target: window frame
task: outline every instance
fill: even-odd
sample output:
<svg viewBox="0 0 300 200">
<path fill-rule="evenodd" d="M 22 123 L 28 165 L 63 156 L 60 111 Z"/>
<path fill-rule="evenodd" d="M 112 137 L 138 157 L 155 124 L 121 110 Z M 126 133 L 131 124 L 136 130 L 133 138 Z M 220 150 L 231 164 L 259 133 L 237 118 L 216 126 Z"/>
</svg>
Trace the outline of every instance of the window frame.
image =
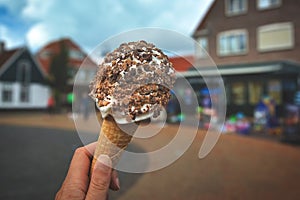
<svg viewBox="0 0 300 200">
<path fill-rule="evenodd" d="M 230 30 L 224 31 L 218 33 L 217 36 L 217 46 L 216 51 L 217 49 L 217 54 L 219 57 L 236 56 L 240 55 L 244 55 L 248 54 L 249 50 L 249 34 L 247 29 L 234 29 Z M 225 36 L 226 38 L 230 36 L 234 36 L 241 35 L 240 33 L 243 33 L 245 37 L 246 40 L 245 45 L 245 49 L 244 51 L 234 52 L 231 51 L 227 53 L 222 53 L 221 50 L 221 41 L 220 41 L 222 36 Z"/>
<path fill-rule="evenodd" d="M 204 59 L 208 57 L 209 46 L 209 42 L 208 37 L 204 36 L 200 36 L 202 37 L 198 37 L 197 40 L 198 45 L 197 46 L 197 57 L 201 59 Z M 201 42 L 200 41 L 202 40 L 206 40 L 207 46 L 206 44 L 206 49 L 201 46 Z"/>
<path fill-rule="evenodd" d="M 264 91 L 264 82 L 261 80 L 251 80 L 247 82 L 248 96 L 248 103 L 251 105 L 255 105 L 260 102 L 262 95 L 263 97 Z M 259 88 L 258 89 L 258 90 L 255 89 Z"/>
<path fill-rule="evenodd" d="M 241 81 L 235 81 L 230 84 L 231 88 L 230 95 L 231 97 L 230 102 L 232 105 L 239 106 L 246 105 L 248 100 L 246 94 L 247 96 L 246 89 L 247 91 L 247 86 L 245 82 Z M 240 85 L 243 89 L 242 88 L 242 93 L 236 93 L 241 96 L 235 96 L 236 92 L 236 88 L 240 87 Z M 239 87 L 236 87 L 237 86 Z"/>
<path fill-rule="evenodd" d="M 277 79 L 270 79 L 269 81 L 268 79 L 267 86 L 268 94 L 276 103 L 277 104 L 282 104 L 283 99 L 282 94 L 283 96 L 282 92 L 283 88 L 282 89 L 282 84 L 281 80 Z"/>
<path fill-rule="evenodd" d="M 234 16 L 242 15 L 247 13 L 248 11 L 248 0 L 240 0 L 244 2 L 244 9 L 239 11 L 229 11 L 229 6 L 230 8 L 229 4 L 231 2 L 229 2 L 230 0 L 224 0 L 225 2 L 225 15 L 229 17 Z"/>
<path fill-rule="evenodd" d="M 264 7 L 262 8 L 258 5 L 260 5 L 260 1 L 262 0 L 256 0 L 256 6 L 257 10 L 262 11 L 276 8 L 281 7 L 282 3 L 282 0 L 276 0 L 279 2 L 276 4 L 269 4 L 269 6 L 268 7 Z"/>
<path fill-rule="evenodd" d="M 1 88 L 1 102 L 5 104 L 8 104 L 13 103 L 13 84 L 11 83 L 2 83 Z M 10 97 L 9 100 L 5 100 L 4 97 L 5 97 L 4 92 L 8 92 L 10 93 Z"/>
<path fill-rule="evenodd" d="M 268 24 L 261 26 L 257 27 L 256 34 L 257 41 L 256 39 L 257 44 L 256 44 L 258 53 L 259 52 L 269 52 L 285 50 L 289 50 L 294 48 L 295 46 L 295 27 L 293 23 L 291 22 L 279 22 L 281 23 L 276 23 Z M 283 46 L 284 45 L 279 46 L 278 44 L 277 46 L 275 45 L 271 46 L 262 48 L 260 44 L 260 36 L 262 32 L 268 32 L 281 30 L 286 29 L 287 29 L 290 28 L 291 32 L 291 43 L 292 44 Z"/>
</svg>

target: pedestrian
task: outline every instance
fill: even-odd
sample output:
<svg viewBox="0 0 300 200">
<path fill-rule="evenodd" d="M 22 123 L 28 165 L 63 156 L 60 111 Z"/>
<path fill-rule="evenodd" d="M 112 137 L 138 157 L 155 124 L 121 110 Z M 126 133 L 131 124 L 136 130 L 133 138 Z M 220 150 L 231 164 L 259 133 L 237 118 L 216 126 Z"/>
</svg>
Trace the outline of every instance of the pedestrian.
<svg viewBox="0 0 300 200">
<path fill-rule="evenodd" d="M 81 103 L 82 113 L 83 111 L 83 116 L 84 120 L 88 120 L 89 116 L 90 109 L 89 105 L 90 107 L 90 100 L 91 100 L 88 95 L 87 93 L 84 93 L 82 97 Z"/>
<path fill-rule="evenodd" d="M 49 114 L 53 114 L 54 112 L 55 105 L 55 101 L 53 95 L 52 95 L 48 98 L 47 105 L 47 109 Z"/>
</svg>

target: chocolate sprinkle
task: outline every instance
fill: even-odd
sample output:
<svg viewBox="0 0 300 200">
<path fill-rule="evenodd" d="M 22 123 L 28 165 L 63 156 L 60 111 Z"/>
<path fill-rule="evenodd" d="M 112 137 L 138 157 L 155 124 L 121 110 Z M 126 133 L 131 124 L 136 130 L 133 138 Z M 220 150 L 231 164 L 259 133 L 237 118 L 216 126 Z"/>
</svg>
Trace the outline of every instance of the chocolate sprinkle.
<svg viewBox="0 0 300 200">
<path fill-rule="evenodd" d="M 166 106 L 170 98 L 170 90 L 173 86 L 175 81 L 175 71 L 167 56 L 159 49 L 152 44 L 144 41 L 124 43 L 112 52 L 107 54 L 104 59 L 104 62 L 100 64 L 96 75 L 90 86 L 91 90 L 90 96 L 97 101 L 98 107 L 107 106 L 110 102 L 112 105 L 112 109 L 120 113 L 126 118 L 128 119 L 128 117 L 133 120 L 138 116 L 152 111 L 154 117 L 158 117 L 162 107 Z"/>
</svg>

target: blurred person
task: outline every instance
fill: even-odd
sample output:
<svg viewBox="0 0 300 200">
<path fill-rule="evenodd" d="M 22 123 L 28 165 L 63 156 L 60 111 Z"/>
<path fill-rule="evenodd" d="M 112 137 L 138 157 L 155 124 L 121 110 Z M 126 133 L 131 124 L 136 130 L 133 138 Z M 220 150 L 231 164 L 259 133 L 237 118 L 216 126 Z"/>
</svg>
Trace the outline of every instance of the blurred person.
<svg viewBox="0 0 300 200">
<path fill-rule="evenodd" d="M 253 123 L 254 127 L 254 131 L 259 132 L 261 132 L 265 130 L 267 125 L 268 113 L 268 108 L 265 104 L 262 98 L 255 107 L 254 112 L 254 119 Z"/>
<path fill-rule="evenodd" d="M 55 100 L 52 94 L 48 99 L 47 104 L 47 109 L 49 114 L 53 114 L 54 113 L 55 105 Z"/>
<path fill-rule="evenodd" d="M 88 120 L 89 116 L 90 108 L 90 103 L 91 99 L 88 95 L 87 93 L 84 93 L 81 100 L 81 107 L 83 114 L 83 116 L 84 120 Z"/>
<path fill-rule="evenodd" d="M 108 190 L 110 189 L 116 191 L 120 189 L 119 181 L 118 176 L 116 171 L 112 169 L 112 163 L 110 158 L 106 155 L 100 155 L 95 165 L 92 175 L 90 175 L 91 162 L 93 155 L 91 154 L 95 151 L 96 143 L 92 143 L 84 147 L 81 147 L 76 150 L 74 154 L 66 177 L 61 187 L 56 195 L 56 200 L 66 200 L 64 199 L 73 200 L 104 200 L 108 198 Z"/>
<path fill-rule="evenodd" d="M 177 97 L 176 97 L 174 92 L 172 90 L 171 92 L 171 96 L 170 100 L 167 105 L 166 109 L 167 111 L 167 121 L 171 123 L 175 123 L 178 122 L 178 117 L 177 117 L 180 112 L 180 107 Z"/>
<path fill-rule="evenodd" d="M 271 134 L 280 134 L 281 132 L 281 130 L 279 128 L 280 125 L 279 120 L 277 116 L 276 108 L 276 104 L 275 100 L 271 97 L 269 96 L 265 96 L 263 100 L 265 104 L 267 107 L 267 123 L 268 133 Z"/>
<path fill-rule="evenodd" d="M 206 88 L 205 88 L 201 90 L 201 93 L 203 96 L 201 103 L 202 109 L 202 115 L 201 117 L 202 125 L 204 128 L 208 128 L 209 126 L 210 121 L 212 116 L 214 112 L 212 108 L 212 102 L 210 96 L 209 90 Z"/>
</svg>

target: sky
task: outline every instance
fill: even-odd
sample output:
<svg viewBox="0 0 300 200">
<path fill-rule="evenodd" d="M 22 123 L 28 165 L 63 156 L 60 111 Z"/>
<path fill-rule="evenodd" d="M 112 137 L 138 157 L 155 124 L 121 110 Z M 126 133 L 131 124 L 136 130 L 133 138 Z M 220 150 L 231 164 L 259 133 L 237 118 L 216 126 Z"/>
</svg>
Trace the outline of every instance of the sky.
<svg viewBox="0 0 300 200">
<path fill-rule="evenodd" d="M 75 0 L 0 0 L 0 40 L 4 41 L 7 48 L 12 48 L 26 45 L 34 53 L 51 41 L 66 37 L 72 38 L 82 49 L 88 53 L 99 44 L 108 38 L 123 32 L 139 28 L 145 28 L 152 27 L 172 30 L 184 35 L 190 36 L 206 12 L 213 0 Z"/>
</svg>

